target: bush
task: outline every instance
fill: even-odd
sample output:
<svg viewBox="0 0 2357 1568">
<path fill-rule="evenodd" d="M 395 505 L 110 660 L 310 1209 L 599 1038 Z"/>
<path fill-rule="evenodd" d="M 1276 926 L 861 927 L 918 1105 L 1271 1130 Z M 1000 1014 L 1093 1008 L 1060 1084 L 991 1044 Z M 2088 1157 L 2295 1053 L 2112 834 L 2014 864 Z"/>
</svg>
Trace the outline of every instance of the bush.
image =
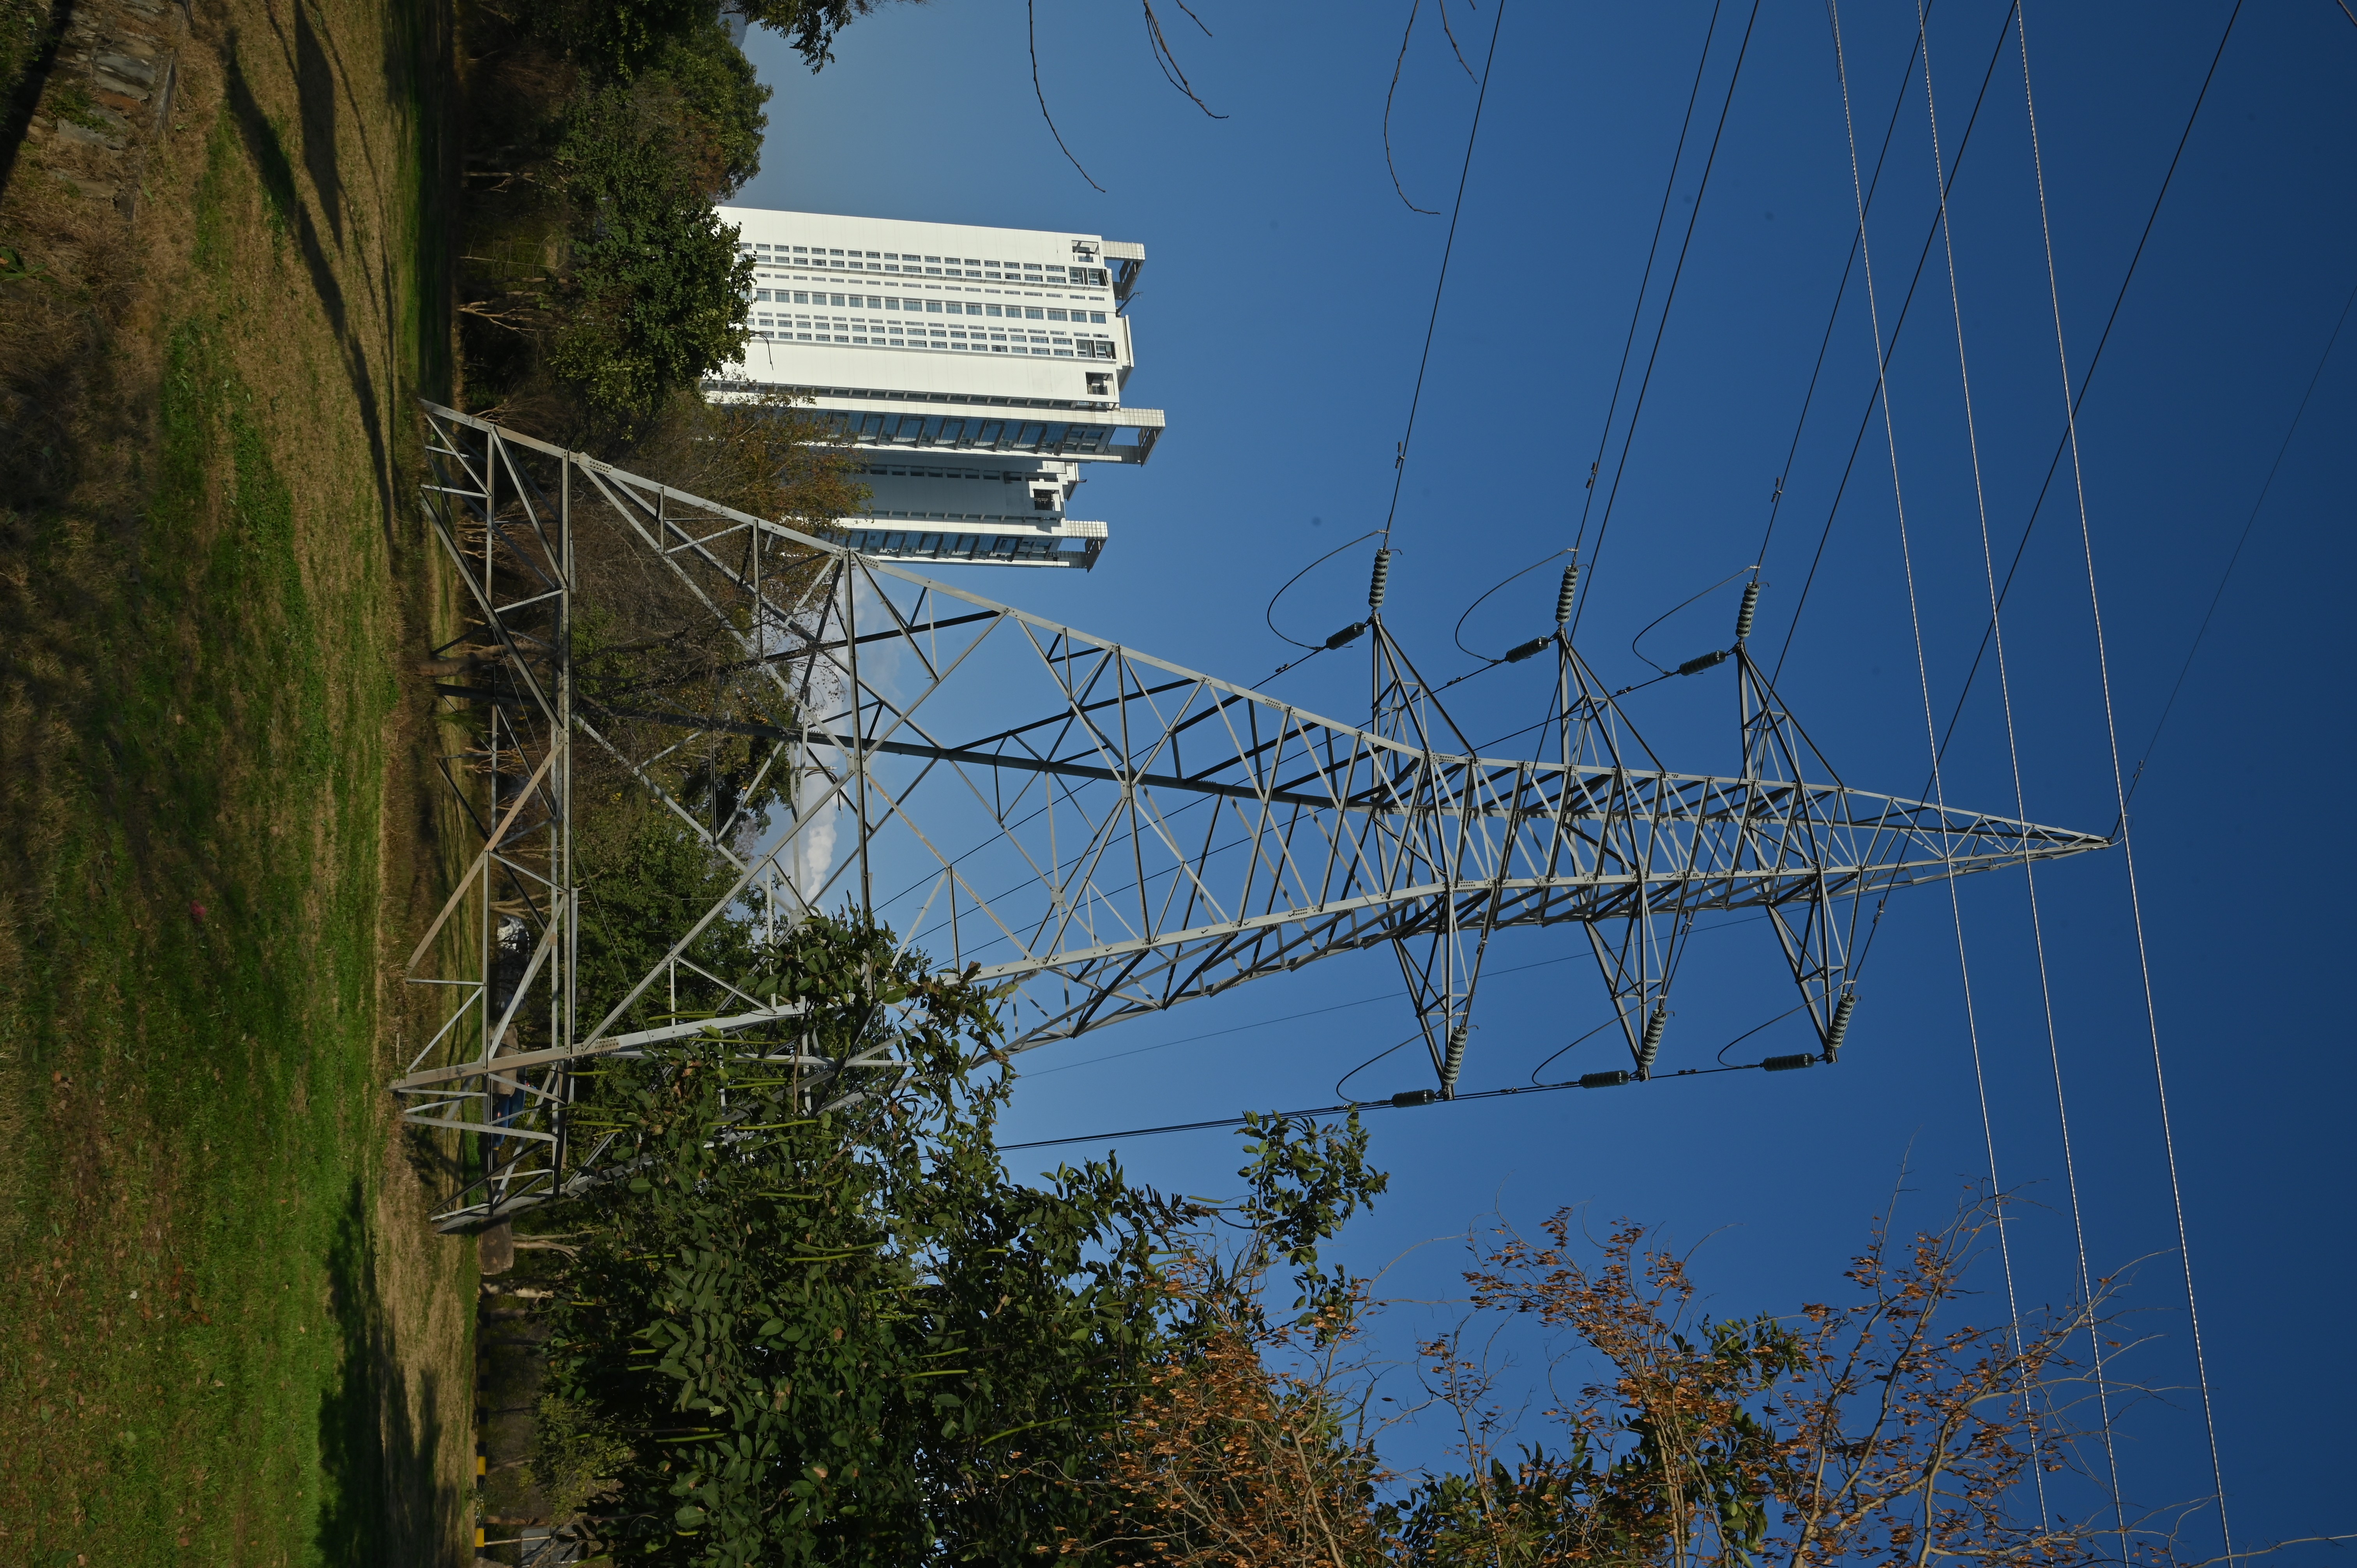
<svg viewBox="0 0 2357 1568">
<path fill-rule="evenodd" d="M 533 1452 L 528 1467 L 549 1519 L 559 1523 L 578 1516 L 588 1504 L 619 1491 L 617 1476 L 634 1455 L 627 1442 L 587 1404 L 555 1394 L 543 1394 L 534 1411 Z"/>
</svg>

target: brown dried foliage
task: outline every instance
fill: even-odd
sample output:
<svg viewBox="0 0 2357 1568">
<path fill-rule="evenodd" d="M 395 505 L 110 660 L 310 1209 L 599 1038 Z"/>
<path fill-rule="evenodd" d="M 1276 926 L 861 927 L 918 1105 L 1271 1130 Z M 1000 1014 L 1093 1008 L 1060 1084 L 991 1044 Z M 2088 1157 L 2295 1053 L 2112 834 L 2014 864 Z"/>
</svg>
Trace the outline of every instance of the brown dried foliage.
<svg viewBox="0 0 2357 1568">
<path fill-rule="evenodd" d="M 1110 1524 L 1098 1539 L 1060 1541 L 1059 1552 L 1109 1563 L 1221 1568 L 1393 1563 L 1499 1568 L 1642 1563 L 1699 1568 L 1760 1562 L 2050 1568 L 2116 1559 L 2121 1543 L 2153 1563 L 2170 1559 L 2169 1541 L 2110 1514 L 2070 1521 L 2047 1512 L 2040 1478 L 2079 1471 L 2082 1448 L 2103 1436 L 2092 1393 L 2066 1348 L 2104 1326 L 2108 1295 L 2011 1325 L 1960 1323 L 1969 1273 L 1997 1221 L 1996 1202 L 1967 1202 L 1949 1224 L 1901 1240 L 1879 1225 L 1846 1272 L 1851 1299 L 1792 1315 L 1717 1323 L 1700 1313 L 1687 1262 L 1626 1221 L 1598 1242 L 1577 1237 L 1571 1211 L 1550 1219 L 1540 1240 L 1498 1230 L 1469 1270 L 1470 1311 L 1421 1349 L 1432 1406 L 1458 1422 L 1459 1468 L 1426 1477 L 1396 1501 L 1365 1416 L 1372 1388 L 1353 1323 L 1322 1348 L 1302 1329 L 1268 1326 L 1244 1291 L 1200 1290 L 1198 1334 L 1156 1372 L 1116 1438 L 1100 1486 Z M 1531 1320 L 1563 1336 L 1553 1384 L 1577 1391 L 1539 1414 L 1547 1433 L 1520 1431 L 1485 1345 L 1511 1319 Z"/>
<path fill-rule="evenodd" d="M 1681 1564 L 1865 1561 L 1924 1568 L 1936 1560 L 2034 1568 L 2093 1561 L 2105 1523 L 2043 1519 L 2040 1477 L 2075 1469 L 2088 1404 L 2065 1347 L 2100 1326 L 2103 1299 L 2007 1325 L 1956 1323 L 1969 1272 L 1999 1219 L 1996 1201 L 1967 1203 L 1949 1224 L 1899 1242 L 1880 1225 L 1845 1273 L 1856 1294 L 1846 1305 L 1809 1304 L 1795 1317 L 1716 1323 L 1699 1314 L 1685 1262 L 1625 1221 L 1599 1244 L 1576 1246 L 1568 1210 L 1548 1220 L 1543 1243 L 1502 1230 L 1468 1277 L 1477 1312 L 1530 1317 L 1567 1334 L 1591 1372 L 1573 1399 L 1544 1413 L 1560 1434 L 1557 1447 L 1532 1446 L 1511 1466 L 1495 1452 L 1505 1431 L 1483 1366 L 1462 1356 L 1462 1333 L 1426 1347 L 1434 1392 L 1459 1417 L 1469 1473 L 1426 1485 L 1408 1536 L 1424 1562 L 1530 1564 L 1637 1561 Z"/>
<path fill-rule="evenodd" d="M 1286 1563 L 1351 1568 L 1392 1561 L 1396 1548 L 1388 1510 L 1377 1505 L 1377 1490 L 1387 1479 L 1362 1423 L 1351 1355 L 1357 1337 L 1348 1325 L 1285 1326 L 1268 1323 L 1245 1296 L 1209 1286 L 1210 1270 L 1182 1259 L 1172 1278 L 1197 1299 L 1196 1330 L 1184 1349 L 1165 1359 L 1140 1393 L 1099 1481 L 1114 1524 L 1097 1541 L 1063 1541 L 1060 1551 L 1109 1563 L 1171 1565 L 1175 1568 L 1253 1568 Z M 1274 1371 L 1272 1363 L 1296 1365 L 1298 1372 Z"/>
</svg>

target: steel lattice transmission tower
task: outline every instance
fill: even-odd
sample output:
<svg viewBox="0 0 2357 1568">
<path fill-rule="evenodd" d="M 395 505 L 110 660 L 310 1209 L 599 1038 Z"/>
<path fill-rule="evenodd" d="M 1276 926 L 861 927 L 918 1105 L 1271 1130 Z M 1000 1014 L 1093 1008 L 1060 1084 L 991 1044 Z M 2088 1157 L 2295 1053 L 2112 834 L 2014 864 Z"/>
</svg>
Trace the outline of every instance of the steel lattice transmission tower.
<svg viewBox="0 0 2357 1568">
<path fill-rule="evenodd" d="M 796 1033 L 797 1001 L 734 992 L 725 1016 L 671 1019 L 660 1003 L 700 932 L 733 909 L 775 923 L 850 906 L 939 961 L 1012 986 L 1009 1041 L 1021 1050 L 1346 952 L 1390 944 L 1400 956 L 1443 1098 L 1455 1092 L 1487 939 L 1503 927 L 1576 924 L 1592 949 L 1640 1079 L 1662 1062 L 1669 977 L 1696 913 L 1755 909 L 1770 921 L 1828 1061 L 1848 1026 L 1861 906 L 1889 889 L 2105 847 L 2108 839 L 1850 789 L 1826 765 L 1739 644 L 1724 656 L 1738 682 L 1741 770 L 1726 777 L 1668 770 L 1635 734 L 1561 633 L 1515 651 L 1555 660 L 1555 711 L 1523 757 L 1476 756 L 1374 607 L 1365 624 L 1375 694 L 1368 725 L 1343 724 L 443 408 L 428 407 L 427 511 L 470 599 L 468 675 L 441 689 L 478 714 L 454 778 L 479 831 L 479 852 L 414 956 L 411 975 L 450 997 L 442 1026 L 393 1087 L 411 1122 L 479 1134 L 479 1173 L 438 1221 L 468 1226 L 562 1195 L 600 1176 L 606 1145 L 566 1128 L 576 1069 L 668 1039 L 714 1030 L 802 1073 L 819 1102 L 877 1091 L 900 1070 L 887 1054 L 816 1057 Z M 651 792 L 737 875 L 626 995 L 594 1017 L 581 1010 L 576 972 L 582 910 L 572 851 L 576 781 L 591 774 Z M 691 689 L 590 690 L 573 652 L 599 592 L 666 595 L 722 651 Z M 716 736 L 758 742 L 759 766 L 734 795 L 784 802 L 774 822 L 667 790 L 662 769 Z"/>
</svg>

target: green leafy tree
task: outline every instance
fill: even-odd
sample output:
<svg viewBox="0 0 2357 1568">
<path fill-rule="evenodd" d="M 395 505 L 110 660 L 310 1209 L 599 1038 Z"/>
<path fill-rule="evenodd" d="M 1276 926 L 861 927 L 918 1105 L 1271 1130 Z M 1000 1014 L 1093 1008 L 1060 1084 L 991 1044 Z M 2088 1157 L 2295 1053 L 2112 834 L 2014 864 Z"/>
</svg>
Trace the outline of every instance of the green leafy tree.
<svg viewBox="0 0 2357 1568">
<path fill-rule="evenodd" d="M 831 61 L 835 37 L 850 22 L 877 9 L 880 0 L 738 0 L 737 9 L 749 20 L 786 38 L 813 72 Z"/>
<path fill-rule="evenodd" d="M 583 888 L 578 979 L 580 1009 L 593 1024 L 623 999 L 630 988 L 658 965 L 679 936 L 734 884 L 735 874 L 688 825 L 653 802 L 633 793 L 619 802 L 605 802 L 577 836 L 576 851 Z M 753 961 L 755 932 L 743 918 L 714 921 L 683 956 L 691 963 L 711 973 L 736 976 Z M 718 988 L 683 969 L 679 1004 L 689 1010 L 717 1005 Z M 668 1012 L 673 999 L 668 983 L 648 993 L 633 1014 L 642 1020 Z"/>
<path fill-rule="evenodd" d="M 528 1468 L 546 1515 L 558 1520 L 571 1519 L 595 1501 L 619 1489 L 613 1477 L 632 1457 L 629 1444 L 594 1409 L 579 1402 L 551 1394 L 542 1396 L 534 1410 L 533 1449 Z"/>
<path fill-rule="evenodd" d="M 618 5 L 581 0 L 501 16 L 485 12 L 479 122 L 490 145 L 474 152 L 459 305 L 480 379 L 564 405 L 542 411 L 541 423 L 564 424 L 566 438 L 611 443 L 638 434 L 709 371 L 735 358 L 745 343 L 750 263 L 737 256 L 737 235 L 713 210 L 758 169 L 769 94 L 723 23 L 716 0 L 647 0 Z"/>
<path fill-rule="evenodd" d="M 577 387 L 593 410 L 628 429 L 651 416 L 668 394 L 737 356 L 746 341 L 752 262 L 737 254 L 737 230 L 723 223 L 695 179 L 692 149 L 676 124 L 643 113 L 644 87 L 618 84 L 589 93 L 570 114 L 554 161 L 571 216 L 568 263 L 555 284 L 559 319 L 549 343 L 549 364 L 556 375 Z"/>
<path fill-rule="evenodd" d="M 907 1069 L 898 1086 L 871 1097 L 836 1075 L 820 1082 L 709 1040 L 617 1069 L 576 1116 L 576 1133 L 613 1132 L 629 1144 L 627 1174 L 584 1198 L 591 1238 L 562 1270 L 549 1348 L 552 1390 L 590 1410 L 632 1450 L 597 1526 L 618 1552 L 658 1563 L 846 1564 L 1035 1561 L 1039 1546 L 1098 1537 L 1125 1500 L 1084 1483 L 1105 1468 L 1156 1369 L 1215 1322 L 1175 1265 L 1211 1208 L 1132 1185 L 1112 1161 L 1062 1167 L 1039 1186 L 1008 1177 L 991 1137 L 1010 1083 L 995 1051 L 995 1000 L 965 979 L 939 976 L 876 927 L 814 918 L 794 930 L 742 983 L 807 999 L 801 1035 L 771 1054 L 842 1062 L 884 1050 Z M 1290 1127 L 1255 1157 L 1251 1196 L 1234 1211 L 1261 1258 L 1282 1234 L 1285 1254 L 1315 1268 L 1314 1242 L 1381 1182 L 1362 1166 L 1363 1135 L 1325 1141 Z"/>
</svg>

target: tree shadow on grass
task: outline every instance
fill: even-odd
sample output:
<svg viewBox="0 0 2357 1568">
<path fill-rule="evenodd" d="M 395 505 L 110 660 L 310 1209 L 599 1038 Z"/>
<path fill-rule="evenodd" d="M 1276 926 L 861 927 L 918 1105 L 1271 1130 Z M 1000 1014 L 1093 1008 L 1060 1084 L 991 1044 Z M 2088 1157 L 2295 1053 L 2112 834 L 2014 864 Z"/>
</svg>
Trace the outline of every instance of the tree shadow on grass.
<svg viewBox="0 0 2357 1568">
<path fill-rule="evenodd" d="M 352 328 L 346 297 L 317 226 L 297 191 L 294 169 L 281 134 L 255 96 L 240 62 L 238 36 L 232 28 L 221 49 L 224 83 L 232 115 L 259 175 L 268 204 L 297 243 L 314 290 L 346 361 L 346 371 L 371 449 L 372 474 L 383 516 L 390 518 L 393 506 L 393 468 L 374 378 L 363 346 Z M 328 152 L 328 183 L 317 188 L 323 210 L 341 214 L 341 185 Z M 303 91 L 306 116 L 313 114 L 317 93 Z M 314 162 L 309 170 L 317 181 L 320 168 Z M 317 71 L 324 77 L 326 66 L 321 55 Z M 332 127 L 332 100 L 326 110 Z"/>
<path fill-rule="evenodd" d="M 345 195 L 338 155 L 336 82 L 328 58 L 310 16 L 308 5 L 296 5 L 294 12 L 295 68 L 305 164 L 339 250 L 343 246 Z"/>
<path fill-rule="evenodd" d="M 343 1357 L 340 1378 L 321 1400 L 317 1420 L 323 1485 L 316 1537 L 322 1561 L 349 1565 L 430 1563 L 443 1559 L 456 1536 L 459 1488 L 436 1467 L 450 1393 L 430 1369 L 413 1383 L 402 1368 L 379 1296 L 368 1207 L 360 1182 L 350 1183 L 328 1253 L 333 1311 Z"/>
</svg>

